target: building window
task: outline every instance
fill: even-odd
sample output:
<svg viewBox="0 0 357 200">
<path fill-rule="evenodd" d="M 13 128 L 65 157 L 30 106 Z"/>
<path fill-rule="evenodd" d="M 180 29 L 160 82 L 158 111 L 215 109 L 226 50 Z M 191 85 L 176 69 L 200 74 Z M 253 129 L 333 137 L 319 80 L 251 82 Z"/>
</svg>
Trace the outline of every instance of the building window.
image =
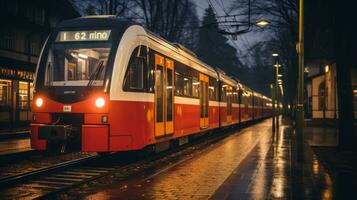
<svg viewBox="0 0 357 200">
<path fill-rule="evenodd" d="M 18 1 L 16 0 L 2 0 L 1 2 L 0 0 L 0 5 L 2 9 L 2 13 L 1 11 L 0 15 L 8 16 L 6 15 L 15 16 L 18 14 Z"/>
<path fill-rule="evenodd" d="M 38 8 L 37 10 L 36 8 L 35 17 L 35 23 L 41 25 L 45 24 L 44 23 L 45 14 L 44 9 L 40 8 Z"/>
<path fill-rule="evenodd" d="M 326 86 L 325 81 L 322 81 L 319 86 L 318 91 L 318 109 L 321 110 L 326 110 L 326 97 L 327 95 L 325 87 Z"/>
<path fill-rule="evenodd" d="M 36 55 L 38 54 L 36 46 L 36 42 L 33 40 L 27 40 L 26 43 L 26 52 L 32 55 Z"/>
<path fill-rule="evenodd" d="M 34 8 L 30 6 L 26 6 L 25 10 L 25 14 L 24 12 L 26 19 L 27 17 L 28 21 L 33 22 L 34 14 Z"/>
<path fill-rule="evenodd" d="M 0 106 L 10 106 L 11 104 L 11 80 L 8 80 L 0 79 Z"/>
<path fill-rule="evenodd" d="M 0 34 L 0 48 L 3 49 L 14 49 L 15 44 L 15 40 L 14 33 L 10 32 L 5 32 Z"/>
<path fill-rule="evenodd" d="M 27 82 L 20 81 L 19 84 L 19 95 L 18 108 L 21 109 L 29 109 L 30 104 L 29 91 L 29 83 Z"/>
</svg>

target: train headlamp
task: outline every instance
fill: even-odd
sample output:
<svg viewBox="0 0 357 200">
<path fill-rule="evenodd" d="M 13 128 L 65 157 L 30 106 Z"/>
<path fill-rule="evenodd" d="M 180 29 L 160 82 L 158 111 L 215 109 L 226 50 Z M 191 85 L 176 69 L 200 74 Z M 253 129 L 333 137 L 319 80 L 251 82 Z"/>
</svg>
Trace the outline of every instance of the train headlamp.
<svg viewBox="0 0 357 200">
<path fill-rule="evenodd" d="M 100 97 L 96 99 L 95 104 L 98 108 L 102 108 L 105 104 L 105 100 L 101 97 Z"/>
<path fill-rule="evenodd" d="M 37 98 L 35 103 L 37 107 L 41 107 L 43 104 L 43 99 L 41 98 Z"/>
</svg>

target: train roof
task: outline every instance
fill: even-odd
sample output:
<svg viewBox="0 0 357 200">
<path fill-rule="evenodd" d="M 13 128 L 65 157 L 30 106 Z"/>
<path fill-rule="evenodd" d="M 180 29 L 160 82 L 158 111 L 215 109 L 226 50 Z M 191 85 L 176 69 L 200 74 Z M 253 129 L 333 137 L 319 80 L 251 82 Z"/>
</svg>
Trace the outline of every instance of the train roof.
<svg viewBox="0 0 357 200">
<path fill-rule="evenodd" d="M 199 59 L 196 54 L 187 48 L 182 45 L 175 43 L 170 42 L 158 35 L 144 28 L 147 38 L 159 44 L 163 45 L 167 48 L 175 52 L 181 56 L 185 59 L 195 63 L 197 65 L 190 66 L 197 70 L 219 79 L 233 86 L 238 86 L 250 92 L 254 91 L 241 83 L 238 79 L 230 77 L 223 72 L 220 68 L 210 66 Z M 95 26 L 100 27 L 115 27 L 123 29 L 126 29 L 133 25 L 141 26 L 134 22 L 120 18 L 114 15 L 91 15 L 63 21 L 59 23 L 56 27 L 56 29 L 68 28 L 87 27 Z"/>
<path fill-rule="evenodd" d="M 232 86 L 237 87 L 238 82 L 232 78 L 223 73 L 219 73 L 219 76 L 220 80 L 224 81 L 226 83 L 230 84 Z"/>
<path fill-rule="evenodd" d="M 197 65 L 191 65 L 190 67 L 207 74 L 216 78 L 218 78 L 218 75 L 216 70 L 212 67 L 197 58 L 197 56 L 191 51 L 181 45 L 176 44 L 170 42 L 158 35 L 146 29 L 145 30 L 147 34 L 146 36 L 152 41 L 158 44 L 162 45 L 171 50 L 175 52 L 183 58 L 181 59 L 186 59 L 196 64 Z"/>
<path fill-rule="evenodd" d="M 138 24 L 131 21 L 119 18 L 114 15 L 93 15 L 89 16 L 81 17 L 63 21 L 59 23 L 56 27 L 56 29 L 67 28 L 88 27 L 93 27 L 91 26 L 98 27 L 113 27 L 126 28 L 132 25 L 136 24 Z"/>
</svg>

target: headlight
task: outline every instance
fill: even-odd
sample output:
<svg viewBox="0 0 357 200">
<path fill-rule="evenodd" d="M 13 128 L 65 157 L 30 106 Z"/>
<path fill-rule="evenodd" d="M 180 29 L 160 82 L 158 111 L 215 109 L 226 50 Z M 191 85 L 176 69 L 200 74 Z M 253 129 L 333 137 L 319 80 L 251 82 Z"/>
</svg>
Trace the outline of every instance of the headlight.
<svg viewBox="0 0 357 200">
<path fill-rule="evenodd" d="M 41 98 L 37 98 L 35 103 L 37 107 L 41 107 L 43 104 L 43 99 Z"/>
<path fill-rule="evenodd" d="M 100 97 L 96 99 L 95 103 L 98 108 L 102 108 L 105 104 L 105 100 L 101 97 Z"/>
</svg>

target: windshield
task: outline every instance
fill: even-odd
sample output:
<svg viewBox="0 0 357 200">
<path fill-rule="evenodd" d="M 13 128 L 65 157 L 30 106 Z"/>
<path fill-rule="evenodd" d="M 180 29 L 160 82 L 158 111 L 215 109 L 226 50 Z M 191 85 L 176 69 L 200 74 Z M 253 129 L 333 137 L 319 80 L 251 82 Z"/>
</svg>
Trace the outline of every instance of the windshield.
<svg viewBox="0 0 357 200">
<path fill-rule="evenodd" d="M 62 42 L 64 43 L 57 42 L 52 45 L 49 51 L 46 67 L 45 86 L 86 86 L 90 85 L 95 86 L 103 86 L 105 71 L 108 61 L 108 57 L 112 46 L 110 42 Z"/>
</svg>

